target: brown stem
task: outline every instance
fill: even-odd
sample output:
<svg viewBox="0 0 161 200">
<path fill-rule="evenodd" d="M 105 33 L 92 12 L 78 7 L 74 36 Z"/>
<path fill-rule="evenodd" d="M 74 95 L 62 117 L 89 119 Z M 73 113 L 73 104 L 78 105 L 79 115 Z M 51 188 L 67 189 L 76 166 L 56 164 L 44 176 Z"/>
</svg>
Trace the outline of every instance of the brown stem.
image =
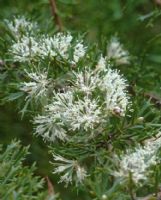
<svg viewBox="0 0 161 200">
<path fill-rule="evenodd" d="M 50 4 L 53 17 L 54 21 L 54 22 L 57 26 L 60 32 L 61 30 L 62 32 L 63 28 L 62 23 L 60 18 L 58 14 L 57 15 L 57 11 L 56 0 L 49 0 Z"/>
<path fill-rule="evenodd" d="M 161 0 L 154 0 L 154 3 L 160 6 L 161 6 Z"/>
<path fill-rule="evenodd" d="M 48 194 L 51 195 L 55 194 L 53 185 L 52 184 L 49 178 L 48 177 L 47 175 L 46 178 L 45 176 L 48 186 Z"/>
<path fill-rule="evenodd" d="M 151 93 L 144 93 L 144 96 L 150 100 L 150 102 L 154 103 L 156 107 L 161 108 L 161 99 L 160 98 L 156 96 Z"/>
</svg>

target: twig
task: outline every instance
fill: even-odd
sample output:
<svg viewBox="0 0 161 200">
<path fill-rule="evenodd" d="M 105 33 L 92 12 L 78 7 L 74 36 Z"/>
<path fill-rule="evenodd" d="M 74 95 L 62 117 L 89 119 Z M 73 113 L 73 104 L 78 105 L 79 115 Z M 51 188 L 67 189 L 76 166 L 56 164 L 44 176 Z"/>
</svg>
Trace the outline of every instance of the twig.
<svg viewBox="0 0 161 200">
<path fill-rule="evenodd" d="M 60 18 L 57 12 L 56 0 L 49 0 L 51 8 L 52 13 L 54 21 L 54 22 L 57 26 L 59 30 L 60 31 L 64 30 L 63 29 L 62 23 Z"/>
<path fill-rule="evenodd" d="M 157 5 L 161 6 L 161 0 L 154 0 L 154 1 Z"/>
<path fill-rule="evenodd" d="M 150 92 L 146 93 L 143 92 L 142 94 L 143 96 L 144 97 L 150 100 L 150 102 L 152 102 L 156 107 L 160 109 L 161 107 L 161 98 L 160 97 L 155 95 Z M 129 86 L 128 89 L 129 93 L 133 96 L 136 96 L 136 91 L 134 89 L 133 85 Z"/>
<path fill-rule="evenodd" d="M 48 191 L 49 195 L 51 195 L 55 194 L 53 185 L 52 184 L 49 178 L 47 177 L 49 176 L 44 177 L 46 178 L 48 186 Z"/>
<path fill-rule="evenodd" d="M 156 96 L 151 93 L 144 93 L 144 96 L 149 99 L 152 103 L 154 103 L 156 107 L 161 108 L 161 99 L 160 98 Z"/>
</svg>

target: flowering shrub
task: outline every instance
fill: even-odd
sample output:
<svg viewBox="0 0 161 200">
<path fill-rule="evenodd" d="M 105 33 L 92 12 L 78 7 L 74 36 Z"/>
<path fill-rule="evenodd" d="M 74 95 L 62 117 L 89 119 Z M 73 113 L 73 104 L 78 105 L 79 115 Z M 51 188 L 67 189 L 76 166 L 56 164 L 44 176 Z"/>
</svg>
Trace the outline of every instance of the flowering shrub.
<svg viewBox="0 0 161 200">
<path fill-rule="evenodd" d="M 81 37 L 73 35 L 69 32 L 60 32 L 48 35 L 43 32 L 37 23 L 28 20 L 24 17 L 18 17 L 11 21 L 5 20 L 6 28 L 8 31 L 10 38 L 7 44 L 6 60 L 5 61 L 11 68 L 6 68 L 7 77 L 4 81 L 8 88 L 5 94 L 5 101 L 15 100 L 21 104 L 21 115 L 29 114 L 32 119 L 33 129 L 33 134 L 41 137 L 49 148 L 52 157 L 53 174 L 58 174 L 62 183 L 66 186 L 75 188 L 86 193 L 87 199 L 99 200 L 104 199 L 133 199 L 137 199 L 141 188 L 150 188 L 149 190 L 158 194 L 160 183 L 160 161 L 159 152 L 161 144 L 160 133 L 159 131 L 160 125 L 156 119 L 155 124 L 150 121 L 146 121 L 146 114 L 151 115 L 151 110 L 152 104 L 148 101 L 141 102 L 138 95 L 134 96 L 130 90 L 130 82 L 126 78 L 117 68 L 123 64 L 130 68 L 131 57 L 129 53 L 116 37 L 109 38 L 109 42 L 106 42 L 106 52 L 97 51 L 92 47 Z M 143 130 L 146 134 L 142 137 L 138 137 Z M 139 109 L 136 105 L 136 101 L 140 105 Z"/>
</svg>

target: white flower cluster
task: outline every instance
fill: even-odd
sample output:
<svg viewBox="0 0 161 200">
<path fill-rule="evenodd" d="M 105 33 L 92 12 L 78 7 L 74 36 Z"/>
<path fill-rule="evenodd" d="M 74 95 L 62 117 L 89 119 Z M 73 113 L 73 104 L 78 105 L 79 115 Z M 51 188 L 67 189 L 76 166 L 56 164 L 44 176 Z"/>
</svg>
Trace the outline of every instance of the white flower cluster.
<svg viewBox="0 0 161 200">
<path fill-rule="evenodd" d="M 39 44 L 35 39 L 34 37 L 30 36 L 23 36 L 22 38 L 12 45 L 9 51 L 13 56 L 14 61 L 23 62 L 27 62 L 33 60 L 37 55 L 38 57 L 39 48 Z"/>
<path fill-rule="evenodd" d="M 129 178 L 129 173 L 131 173 L 133 181 L 136 183 L 138 183 L 147 179 L 147 170 L 152 166 L 157 164 L 157 151 L 161 146 L 161 137 L 158 138 L 147 142 L 144 147 L 140 146 L 134 150 L 136 151 L 132 152 L 128 151 L 126 155 L 123 156 L 120 160 L 120 162 L 119 167 L 120 167 L 119 171 L 114 174 L 117 177 L 122 177 Z"/>
<path fill-rule="evenodd" d="M 46 140 L 52 141 L 52 142 L 56 139 L 54 138 L 58 138 L 61 140 L 66 140 L 69 138 L 66 134 L 66 128 L 73 131 L 78 130 L 81 128 L 85 130 L 86 131 L 90 129 L 93 129 L 95 124 L 98 124 L 100 121 L 100 117 L 99 117 L 101 112 L 99 108 L 98 107 L 97 102 L 93 100 L 93 101 L 87 98 L 81 99 L 77 99 L 75 102 L 73 95 L 71 91 L 67 91 L 69 92 L 61 93 L 57 93 L 53 99 L 53 102 L 45 108 L 46 115 L 42 116 L 38 116 L 34 118 L 34 123 L 36 126 L 35 134 L 40 135 Z"/>
<path fill-rule="evenodd" d="M 110 40 L 110 41 L 108 45 L 107 46 L 107 54 L 104 58 L 101 54 L 101 56 L 97 64 L 96 69 L 99 70 L 105 70 L 106 68 L 106 64 L 111 62 L 112 59 L 114 61 L 116 65 L 121 65 L 125 64 L 125 65 L 130 63 L 130 59 L 129 52 L 123 48 L 123 45 L 119 42 L 118 38 L 114 37 Z"/>
<path fill-rule="evenodd" d="M 124 116 L 126 111 L 127 106 L 130 105 L 129 102 L 129 98 L 126 91 L 127 87 L 126 80 L 121 76 L 117 70 L 113 70 L 109 68 L 107 69 L 105 68 L 104 61 L 101 65 L 99 62 L 100 67 L 98 69 L 98 65 L 96 66 L 99 71 L 94 71 L 86 69 L 84 72 L 75 73 L 75 80 L 73 84 L 74 84 L 75 90 L 84 92 L 87 96 L 97 89 L 101 90 L 102 91 L 102 95 L 104 99 L 104 102 L 106 106 L 106 113 L 113 113 L 121 115 L 119 116 Z"/>
<path fill-rule="evenodd" d="M 74 87 L 72 88 L 76 91 L 79 91 L 84 93 L 85 94 L 89 95 L 90 94 L 99 86 L 101 81 L 99 73 L 96 73 L 90 69 L 89 69 L 86 67 L 84 71 L 81 71 L 77 73 L 74 73 L 74 79 L 73 83 Z"/>
<path fill-rule="evenodd" d="M 70 59 L 70 53 L 72 46 L 72 39 L 73 37 L 69 34 L 66 35 L 62 33 L 58 33 L 52 37 L 47 36 L 45 37 L 37 38 L 29 36 L 25 36 L 23 37 L 11 46 L 10 53 L 12 54 L 15 61 L 24 62 L 25 62 L 38 58 L 44 59 L 48 57 L 49 58 L 56 58 L 59 60 L 63 59 L 68 61 L 73 64 L 75 64 L 84 56 L 86 51 L 84 50 L 86 49 L 81 43 L 77 43 L 73 55 L 73 59 L 72 57 Z M 79 45 L 81 45 L 81 48 L 79 53 L 78 54 L 79 49 Z M 74 61 L 69 61 L 72 60 Z"/>
<path fill-rule="evenodd" d="M 57 138 L 61 140 L 67 140 L 66 129 L 65 131 L 63 120 L 64 122 L 63 113 L 64 111 L 65 113 L 66 106 L 67 108 L 66 103 L 70 104 L 72 102 L 73 98 L 72 94 L 71 92 L 68 92 L 64 93 L 55 93 L 55 95 L 52 104 L 49 105 L 45 107 L 45 115 L 43 116 L 37 115 L 39 116 L 35 117 L 33 122 L 35 126 L 36 124 L 35 134 L 38 135 L 42 136 L 44 140 L 51 141 L 49 142 L 54 142 L 56 138 Z"/>
<path fill-rule="evenodd" d="M 32 22 L 28 20 L 23 16 L 19 16 L 18 18 L 14 17 L 12 21 L 6 20 L 5 21 L 9 29 L 13 35 L 16 39 L 20 39 L 21 37 L 25 35 L 28 36 L 33 35 L 36 29 L 37 31 L 38 27 L 36 22 Z"/>
<path fill-rule="evenodd" d="M 64 173 L 60 178 L 60 182 L 65 182 L 66 184 L 67 185 L 71 183 L 72 183 L 73 179 L 75 179 L 76 184 L 82 184 L 82 183 L 87 176 L 87 173 L 85 169 L 79 165 L 78 161 L 76 160 L 69 160 L 59 155 L 53 154 L 54 160 L 55 161 L 54 166 L 56 167 L 53 173 L 55 174 L 56 173 L 60 174 Z"/>
<path fill-rule="evenodd" d="M 60 56 L 61 57 L 64 59 L 68 59 L 69 57 L 69 48 L 71 47 L 71 43 L 73 38 L 69 33 L 66 35 L 62 33 L 58 33 L 52 37 L 47 36 L 40 39 L 39 52 L 36 53 L 39 54 L 43 57 L 43 58 L 47 56 L 52 57 Z"/>
<path fill-rule="evenodd" d="M 107 46 L 107 59 L 109 59 L 110 61 L 110 59 L 114 60 L 117 65 L 128 64 L 129 64 L 129 55 L 128 51 L 126 51 L 120 43 L 118 39 L 115 37 L 113 37 Z"/>
<path fill-rule="evenodd" d="M 99 123 L 100 123 L 101 118 L 100 117 L 101 111 L 99 107 L 98 108 L 98 104 L 95 100 L 91 100 L 87 97 L 85 97 L 81 100 L 82 99 L 78 99 L 78 101 L 76 101 L 68 107 L 67 108 L 65 112 L 66 122 L 70 124 L 71 128 L 73 131 L 81 129 L 81 128 L 87 131 L 90 129 L 94 129 L 94 126 Z"/>
<path fill-rule="evenodd" d="M 45 140 L 54 141 L 56 137 L 62 140 L 68 139 L 67 133 L 72 131 L 72 132 L 80 130 L 93 134 L 95 127 L 104 123 L 107 118 L 114 114 L 116 114 L 120 116 L 124 116 L 127 108 L 129 105 L 129 98 L 125 91 L 127 86 L 124 79 L 120 76 L 116 70 L 107 69 L 106 71 L 93 71 L 86 68 L 84 72 L 74 73 L 73 80 L 69 83 L 72 83 L 72 86 L 62 92 L 54 92 L 54 97 L 51 104 L 45 107 L 45 111 L 44 115 L 35 117 L 34 122 L 36 128 L 35 133 L 42 136 Z M 81 95 L 77 94 L 81 92 Z"/>
<path fill-rule="evenodd" d="M 107 64 L 106 58 L 104 58 L 101 54 L 101 56 L 96 66 L 96 70 L 102 70 L 100 71 L 106 70 L 106 64 L 107 66 L 106 62 Z"/>
<path fill-rule="evenodd" d="M 78 40 L 74 48 L 73 59 L 74 60 L 70 63 L 76 64 L 80 59 L 80 58 L 84 57 L 84 56 L 86 52 L 86 49 L 88 49 L 84 46 L 82 41 L 79 42 Z"/>
<path fill-rule="evenodd" d="M 27 93 L 26 100 L 27 101 L 35 100 L 37 102 L 43 98 L 43 97 L 47 97 L 48 90 L 48 86 L 50 82 L 50 79 L 48 79 L 48 75 L 47 72 L 39 73 L 41 72 L 29 72 L 25 71 L 28 79 L 30 79 L 30 81 L 28 82 L 24 82 L 20 84 L 20 90 L 26 93 Z"/>
<path fill-rule="evenodd" d="M 38 116 L 34 118 L 34 122 L 32 123 L 36 125 L 35 134 L 38 135 L 42 136 L 45 141 L 54 142 L 56 138 L 57 138 L 63 141 L 68 139 L 67 138 L 67 137 L 65 129 L 63 127 L 63 123 L 61 121 L 59 122 L 56 121 L 56 117 L 52 115 L 50 116 L 51 115 L 42 116 L 38 115 Z"/>
<path fill-rule="evenodd" d="M 17 39 L 18 40 L 14 41 L 9 51 L 15 61 L 21 62 L 25 62 L 36 59 L 34 60 L 49 58 L 51 59 L 56 58 L 59 60 L 65 60 L 72 64 L 76 64 L 84 56 L 86 52 L 86 48 L 83 44 L 82 41 L 76 41 L 76 43 L 73 43 L 73 38 L 71 34 L 70 33 L 64 34 L 66 33 L 58 33 L 53 36 L 51 36 L 40 34 L 36 35 L 30 33 L 32 33 L 36 32 L 37 28 L 36 24 L 26 20 L 23 16 L 22 18 L 16 18 L 11 22 L 7 21 L 8 26 L 11 32 L 15 35 L 16 35 Z M 22 31 L 23 28 L 23 33 Z"/>
<path fill-rule="evenodd" d="M 126 91 L 127 87 L 126 80 L 119 74 L 117 70 L 108 69 L 103 78 L 102 77 L 101 88 L 105 93 L 105 99 L 106 107 L 107 111 L 112 112 L 121 116 L 124 116 L 125 114 L 126 109 L 129 103 L 129 98 Z"/>
</svg>

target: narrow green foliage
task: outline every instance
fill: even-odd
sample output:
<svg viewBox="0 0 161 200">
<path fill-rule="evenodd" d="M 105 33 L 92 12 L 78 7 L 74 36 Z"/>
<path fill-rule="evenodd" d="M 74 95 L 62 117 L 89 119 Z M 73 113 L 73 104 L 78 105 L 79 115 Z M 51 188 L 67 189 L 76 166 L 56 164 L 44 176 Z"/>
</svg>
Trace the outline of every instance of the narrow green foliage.
<svg viewBox="0 0 161 200">
<path fill-rule="evenodd" d="M 19 141 L 12 141 L 3 151 L 3 147 L 1 145 L 0 160 L 0 199 L 3 200 L 36 200 L 53 199 L 55 198 L 48 197 L 48 195 L 44 188 L 45 184 L 43 179 L 38 176 L 35 176 L 34 174 L 36 170 L 35 164 L 29 167 L 24 165 L 24 160 L 25 162 L 26 157 L 29 153 L 28 149 L 30 148 L 28 147 L 22 147 L 22 146 Z"/>
</svg>

